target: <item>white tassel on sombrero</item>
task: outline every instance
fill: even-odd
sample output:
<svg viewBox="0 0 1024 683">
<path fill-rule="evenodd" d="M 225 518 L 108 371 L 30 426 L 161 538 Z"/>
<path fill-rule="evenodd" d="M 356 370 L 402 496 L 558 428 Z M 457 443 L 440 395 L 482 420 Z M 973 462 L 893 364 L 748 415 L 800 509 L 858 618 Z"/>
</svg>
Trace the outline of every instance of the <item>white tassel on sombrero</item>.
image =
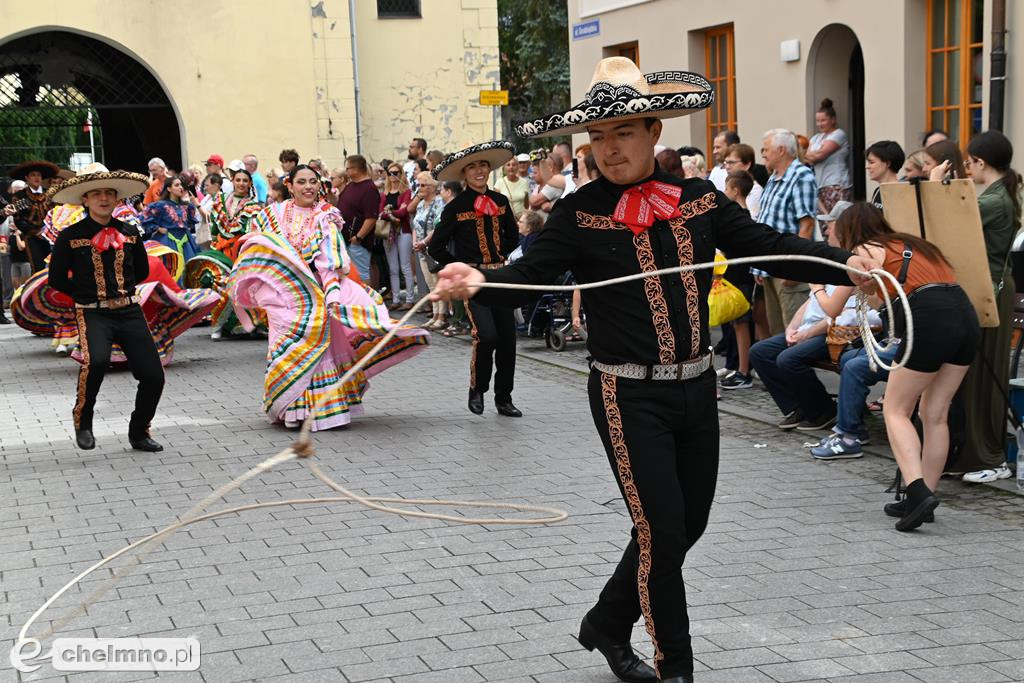
<svg viewBox="0 0 1024 683">
<path fill-rule="evenodd" d="M 708 107 L 714 100 L 714 88 L 702 75 L 681 71 L 665 71 L 643 74 L 632 61 L 624 57 L 610 57 L 599 61 L 585 98 L 567 111 L 557 112 L 535 119 L 518 123 L 514 128 L 520 137 L 544 137 L 582 132 L 590 125 L 640 118 L 669 118 L 687 115 Z"/>
<path fill-rule="evenodd" d="M 449 155 L 436 165 L 432 172 L 435 179 L 442 182 L 463 180 L 462 173 L 467 164 L 479 161 L 487 161 L 493 170 L 514 157 L 516 148 L 509 142 L 501 139 L 475 145 Z"/>
<path fill-rule="evenodd" d="M 118 200 L 134 195 L 143 193 L 149 188 L 149 179 L 145 175 L 124 171 L 110 171 L 100 163 L 93 163 L 83 168 L 76 176 L 51 187 L 47 193 L 48 198 L 55 204 L 79 204 L 83 195 L 91 190 L 102 189 L 112 189 L 116 191 Z"/>
</svg>

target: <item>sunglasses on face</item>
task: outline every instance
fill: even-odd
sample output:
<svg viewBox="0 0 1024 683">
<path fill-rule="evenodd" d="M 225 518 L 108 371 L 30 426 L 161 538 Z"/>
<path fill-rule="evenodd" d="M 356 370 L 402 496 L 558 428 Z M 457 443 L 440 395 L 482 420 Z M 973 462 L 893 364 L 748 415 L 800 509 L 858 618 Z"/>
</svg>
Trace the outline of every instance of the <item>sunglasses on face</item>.
<svg viewBox="0 0 1024 683">
<path fill-rule="evenodd" d="M 401 173 L 401 171 L 396 171 L 388 171 L 388 175 L 391 176 L 399 176 Z"/>
</svg>

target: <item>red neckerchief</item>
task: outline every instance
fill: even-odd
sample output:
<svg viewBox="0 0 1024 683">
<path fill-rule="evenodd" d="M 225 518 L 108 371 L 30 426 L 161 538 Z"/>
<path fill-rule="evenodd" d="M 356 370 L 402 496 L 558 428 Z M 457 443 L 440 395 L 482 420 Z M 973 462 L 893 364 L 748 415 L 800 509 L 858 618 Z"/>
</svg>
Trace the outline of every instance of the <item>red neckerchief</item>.
<svg viewBox="0 0 1024 683">
<path fill-rule="evenodd" d="M 91 240 L 93 247 L 101 253 L 110 248 L 117 250 L 121 249 L 125 242 L 125 237 L 116 227 L 104 227 Z"/>
<path fill-rule="evenodd" d="M 678 205 L 681 194 L 681 187 L 653 180 L 629 188 L 622 195 L 613 212 L 612 217 L 617 222 L 625 223 L 634 234 L 638 235 L 651 226 L 656 219 L 664 220 L 680 216 Z"/>
<path fill-rule="evenodd" d="M 499 208 L 492 198 L 482 194 L 474 200 L 474 209 L 479 215 L 497 216 L 499 212 Z"/>
</svg>

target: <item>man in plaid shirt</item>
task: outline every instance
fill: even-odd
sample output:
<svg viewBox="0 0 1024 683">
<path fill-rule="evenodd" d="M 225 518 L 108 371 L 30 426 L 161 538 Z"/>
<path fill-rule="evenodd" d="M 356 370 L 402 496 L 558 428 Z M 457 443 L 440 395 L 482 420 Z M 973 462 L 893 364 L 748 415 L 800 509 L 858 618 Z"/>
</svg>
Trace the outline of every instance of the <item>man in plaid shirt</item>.
<svg viewBox="0 0 1024 683">
<path fill-rule="evenodd" d="M 763 191 L 758 221 L 772 227 L 780 233 L 791 233 L 813 240 L 815 217 L 817 213 L 817 187 L 813 171 L 797 159 L 797 142 L 795 134 L 785 129 L 774 129 L 766 132 L 763 139 L 761 153 L 766 168 L 773 172 Z M 770 277 L 765 272 L 754 270 L 754 274 L 763 277 L 768 322 L 771 335 L 780 334 L 803 303 L 807 300 L 809 289 L 806 283 Z"/>
</svg>

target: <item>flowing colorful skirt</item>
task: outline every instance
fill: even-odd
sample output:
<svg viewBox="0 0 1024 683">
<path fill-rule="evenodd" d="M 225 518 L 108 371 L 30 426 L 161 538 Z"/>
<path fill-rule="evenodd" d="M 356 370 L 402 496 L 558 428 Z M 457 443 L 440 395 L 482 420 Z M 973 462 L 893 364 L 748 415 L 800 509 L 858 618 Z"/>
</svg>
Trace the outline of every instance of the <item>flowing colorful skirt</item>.
<svg viewBox="0 0 1024 683">
<path fill-rule="evenodd" d="M 343 384 L 340 378 L 357 362 L 366 356 L 377 341 L 395 327 L 379 295 L 373 290 L 346 278 L 342 278 L 342 304 L 338 316 L 329 313 L 320 281 L 285 238 L 272 233 L 252 233 L 245 236 L 230 280 L 230 296 L 239 318 L 249 330 L 252 323 L 245 309 L 258 308 L 266 312 L 269 328 L 269 340 L 263 406 L 271 423 L 297 423 L 312 415 L 312 430 L 317 431 L 349 424 L 353 415 L 361 414 L 363 397 L 368 387 L 368 378 L 420 352 L 429 341 L 429 333 L 420 328 L 402 326 L 386 346 L 375 353 L 362 370 Z"/>
<path fill-rule="evenodd" d="M 166 246 L 179 254 L 178 268 L 170 273 L 179 284 L 183 283 L 184 264 L 200 252 L 192 233 L 182 228 L 171 227 L 166 234 L 155 232 L 150 239 Z"/>
<path fill-rule="evenodd" d="M 238 336 L 247 333 L 235 313 L 227 291 L 233 260 L 226 254 L 216 249 L 210 249 L 202 252 L 191 259 L 185 266 L 184 283 L 187 288 L 212 288 L 223 295 L 220 303 L 212 309 L 209 316 L 212 330 L 221 332 L 224 337 Z M 267 332 L 266 317 L 259 309 L 251 309 L 246 312 L 255 324 L 255 329 L 262 332 Z"/>
</svg>

